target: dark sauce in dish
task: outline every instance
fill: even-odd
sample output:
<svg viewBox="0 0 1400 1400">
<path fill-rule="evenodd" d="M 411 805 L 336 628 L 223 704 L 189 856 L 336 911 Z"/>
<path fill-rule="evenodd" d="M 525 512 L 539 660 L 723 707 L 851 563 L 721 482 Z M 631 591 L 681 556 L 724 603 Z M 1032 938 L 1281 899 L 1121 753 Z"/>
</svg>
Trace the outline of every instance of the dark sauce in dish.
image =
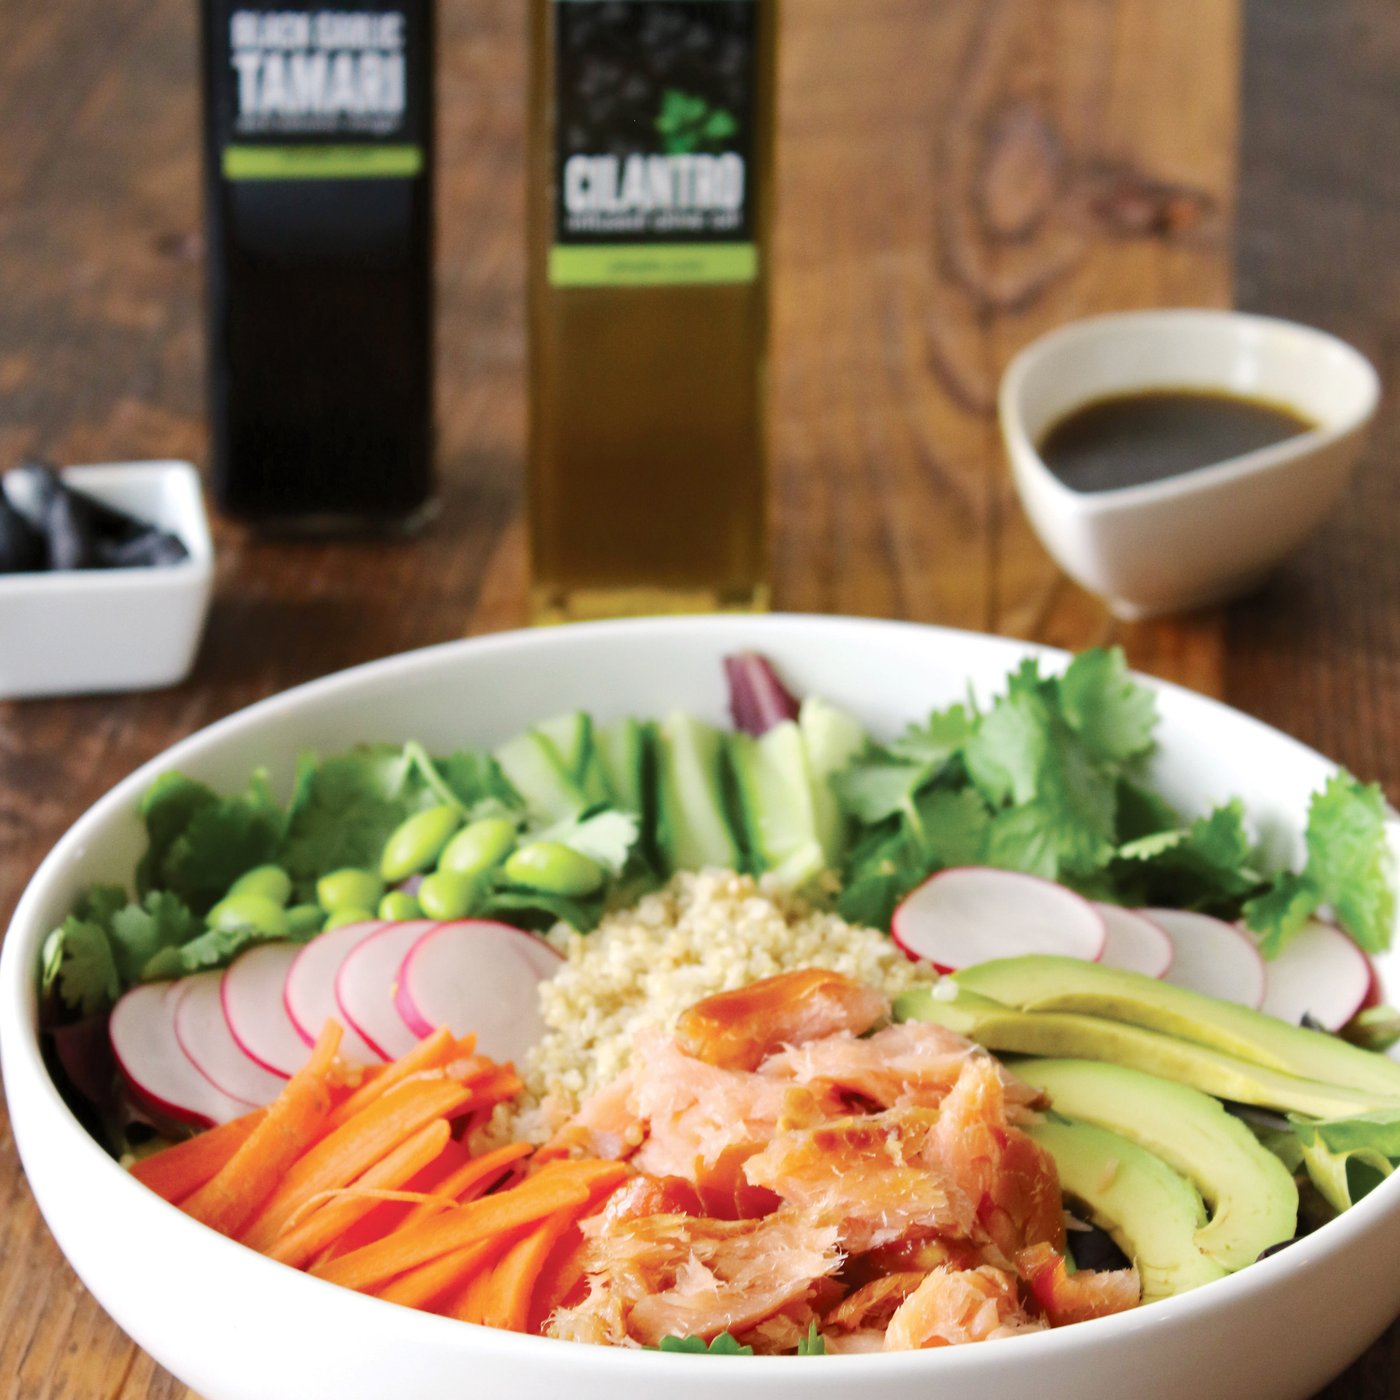
<svg viewBox="0 0 1400 1400">
<path fill-rule="evenodd" d="M 1193 389 L 1163 389 L 1102 398 L 1077 408 L 1051 426 L 1039 445 L 1039 454 L 1051 472 L 1072 490 L 1098 492 L 1164 480 L 1265 448 L 1313 430 L 1317 425 L 1290 408 L 1267 401 Z"/>
</svg>

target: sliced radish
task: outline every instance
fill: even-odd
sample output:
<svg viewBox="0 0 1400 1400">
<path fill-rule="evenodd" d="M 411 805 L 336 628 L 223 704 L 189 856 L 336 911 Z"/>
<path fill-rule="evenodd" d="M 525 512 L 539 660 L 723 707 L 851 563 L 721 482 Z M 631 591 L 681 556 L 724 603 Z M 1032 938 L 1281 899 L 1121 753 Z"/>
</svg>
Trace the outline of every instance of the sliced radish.
<svg viewBox="0 0 1400 1400">
<path fill-rule="evenodd" d="M 1099 960 L 1106 966 L 1138 973 L 1158 979 L 1165 977 L 1172 964 L 1174 953 L 1172 939 L 1164 929 L 1141 912 L 1099 902 L 1095 907 L 1104 919 L 1107 933 L 1103 954 Z"/>
<path fill-rule="evenodd" d="M 1348 1023 L 1365 1004 L 1372 985 L 1373 969 L 1365 953 L 1341 930 L 1318 920 L 1311 920 L 1285 946 L 1278 956 L 1265 964 L 1266 986 L 1261 1010 L 1296 1025 L 1306 1016 L 1327 1030 L 1336 1031 Z"/>
<path fill-rule="evenodd" d="M 538 935 L 521 930 L 513 930 L 522 935 L 518 949 L 538 974 L 541 980 L 547 980 L 557 973 L 562 963 L 566 961 L 565 956 L 544 939 Z"/>
<path fill-rule="evenodd" d="M 421 1036 L 445 1025 L 457 1036 L 475 1032 L 478 1050 L 496 1059 L 517 1061 L 545 1032 L 537 991 L 546 964 L 526 940 L 537 942 L 533 935 L 503 924 L 482 920 L 467 920 L 439 925 L 421 936 L 405 959 L 399 979 L 397 1006 L 405 1021 Z"/>
<path fill-rule="evenodd" d="M 329 1019 L 343 1020 L 335 995 L 335 980 L 342 962 L 359 944 L 385 926 L 383 922 L 374 921 L 341 926 L 318 935 L 303 947 L 288 968 L 283 991 L 284 1006 L 293 1025 L 305 1044 L 312 1045 Z M 384 1059 L 351 1026 L 345 1026 L 340 1049 L 341 1056 L 350 1062 L 373 1063 Z"/>
<path fill-rule="evenodd" d="M 1201 993 L 1255 1008 L 1259 1007 L 1264 997 L 1265 981 L 1264 965 L 1252 938 L 1236 926 L 1210 916 L 1194 912 L 1153 908 L 1140 911 L 1164 929 L 1172 939 L 1174 952 L 1173 961 L 1163 980 Z"/>
<path fill-rule="evenodd" d="M 222 975 L 221 996 L 223 1012 L 231 1033 L 243 1052 L 268 1071 L 286 1080 L 306 1061 L 308 1048 L 287 1013 L 283 995 L 288 970 L 302 950 L 299 944 L 271 943 L 256 946 L 239 956 Z"/>
<path fill-rule="evenodd" d="M 414 920 L 388 924 L 360 943 L 345 957 L 336 975 L 335 997 L 343 1017 L 383 1059 L 394 1059 L 412 1049 L 421 1037 L 406 1023 L 396 1004 L 400 968 L 411 949 L 423 935 L 437 926 L 432 920 Z"/>
<path fill-rule="evenodd" d="M 142 985 L 126 993 L 115 1005 L 109 1021 L 109 1034 L 114 1056 L 134 1098 L 155 1113 L 201 1127 L 231 1120 L 250 1111 L 255 1105 L 222 1092 L 197 1069 L 181 1047 L 174 1028 L 179 984 L 164 982 Z"/>
<path fill-rule="evenodd" d="M 1094 905 L 1066 888 L 1034 876 L 992 868 L 966 867 L 936 873 L 908 895 L 895 911 L 892 923 L 893 938 L 911 957 L 928 960 L 945 972 L 991 960 L 1031 954 L 1055 954 L 1095 961 L 1102 955 L 1106 938 L 1105 921 Z"/>
<path fill-rule="evenodd" d="M 184 978 L 178 985 L 174 997 L 174 1028 L 181 1048 L 199 1072 L 224 1093 L 256 1105 L 270 1103 L 285 1086 L 285 1081 L 257 1063 L 245 1054 L 234 1037 L 224 1016 L 220 991 L 222 972 L 204 972 Z"/>
</svg>

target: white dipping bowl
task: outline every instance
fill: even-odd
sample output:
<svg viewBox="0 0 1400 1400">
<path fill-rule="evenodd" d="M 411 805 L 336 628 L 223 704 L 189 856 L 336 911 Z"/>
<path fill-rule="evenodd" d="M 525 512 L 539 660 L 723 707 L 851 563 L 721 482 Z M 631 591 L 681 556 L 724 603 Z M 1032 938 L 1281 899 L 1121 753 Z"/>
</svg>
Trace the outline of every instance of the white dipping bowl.
<svg viewBox="0 0 1400 1400">
<path fill-rule="evenodd" d="M 1064 571 L 1126 620 L 1206 606 L 1251 590 L 1323 522 L 1346 485 L 1380 396 L 1379 376 L 1366 357 L 1334 336 L 1299 324 L 1229 311 L 1167 310 L 1106 315 L 1075 322 L 1036 340 L 1013 360 L 1002 380 L 998 403 L 1002 434 L 1023 506 L 1046 549 Z M 1075 491 L 1050 472 L 1036 449 L 1047 431 L 1067 414 L 1105 396 L 1184 388 L 1253 397 L 1295 410 L 1318 427 L 1271 447 L 1156 482 L 1096 492 Z"/>
<path fill-rule="evenodd" d="M 614 1400 L 632 1394 L 678 1400 L 925 1400 L 934 1395 L 973 1395 L 979 1400 L 1213 1400 L 1305 1400 L 1379 1335 L 1400 1308 L 1400 1174 L 1388 1180 L 1347 1215 L 1279 1254 L 1196 1291 L 1133 1311 L 1050 1332 L 921 1353 L 842 1357 L 724 1359 L 599 1348 L 504 1333 L 416 1312 L 332 1286 L 261 1257 L 182 1215 L 129 1177 L 85 1132 L 54 1089 L 40 1053 L 35 986 L 42 940 L 90 880 L 128 879 L 144 843 L 136 802 L 153 777 L 173 767 L 225 789 L 242 788 L 254 767 L 265 766 L 285 794 L 300 750 L 331 752 L 361 740 L 422 740 L 432 751 L 503 741 L 532 720 L 582 706 L 604 720 L 682 707 L 716 723 L 726 721 L 722 656 L 743 648 L 767 653 L 796 692 L 826 695 L 887 737 L 935 706 L 965 698 L 969 681 L 985 700 L 1028 653 L 1057 668 L 1065 657 L 1003 639 L 895 623 L 844 619 L 728 617 L 598 624 L 461 642 L 372 664 L 262 702 L 186 740 L 120 784 L 78 820 L 47 858 L 22 898 L 0 955 L 0 1049 L 13 1129 L 30 1185 L 60 1246 L 95 1297 L 139 1344 L 207 1400 L 461 1400 L 465 1394 L 527 1400 Z M 1241 714 L 1171 686 L 1159 685 L 1161 755 L 1155 775 L 1168 796 L 1189 812 L 1239 793 L 1276 860 L 1296 855 L 1306 799 L 1334 770 L 1324 758 Z"/>
</svg>

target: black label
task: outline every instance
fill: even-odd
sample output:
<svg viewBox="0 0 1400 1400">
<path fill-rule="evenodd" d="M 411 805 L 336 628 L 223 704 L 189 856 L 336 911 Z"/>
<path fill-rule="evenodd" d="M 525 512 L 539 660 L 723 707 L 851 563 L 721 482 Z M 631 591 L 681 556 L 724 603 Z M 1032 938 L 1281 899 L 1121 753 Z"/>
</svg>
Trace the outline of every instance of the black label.
<svg viewBox="0 0 1400 1400">
<path fill-rule="evenodd" d="M 551 280 L 565 284 L 609 284 L 628 281 L 743 280 L 753 275 L 756 214 L 753 198 L 757 5 L 754 0 L 554 0 L 555 83 L 556 243 Z M 634 269 L 650 266 L 650 275 L 628 276 L 626 266 L 585 255 L 586 248 L 636 251 L 638 246 L 673 255 L 652 264 L 630 263 Z M 689 260 L 676 257 L 682 248 L 694 252 Z"/>
</svg>

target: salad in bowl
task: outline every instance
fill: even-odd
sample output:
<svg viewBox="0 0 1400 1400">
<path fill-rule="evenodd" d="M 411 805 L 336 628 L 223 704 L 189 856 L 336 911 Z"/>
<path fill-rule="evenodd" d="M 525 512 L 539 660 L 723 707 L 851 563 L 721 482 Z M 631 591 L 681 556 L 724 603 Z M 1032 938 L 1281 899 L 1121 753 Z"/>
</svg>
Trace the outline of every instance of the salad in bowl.
<svg viewBox="0 0 1400 1400">
<path fill-rule="evenodd" d="M 140 1272 L 178 1314 L 168 1270 L 217 1267 L 256 1290 L 261 1357 L 312 1383 L 291 1307 L 311 1330 L 364 1327 L 330 1365 L 346 1394 L 366 1393 L 408 1349 L 416 1394 L 449 1394 L 453 1356 L 551 1393 L 596 1394 L 627 1381 L 758 1395 L 850 1385 L 854 1366 L 912 1396 L 941 1371 L 1011 1395 L 1034 1366 L 1053 1393 L 1084 1394 L 1083 1357 L 1168 1355 L 1178 1343 L 1229 1352 L 1232 1393 L 1281 1394 L 1241 1362 L 1277 1351 L 1287 1308 L 1398 1230 L 1388 1179 L 1400 1154 L 1400 1067 L 1384 1053 L 1400 1028 L 1381 991 L 1395 908 L 1382 795 L 1232 711 L 1132 677 L 1115 650 L 1062 657 L 991 640 L 889 624 L 776 619 L 618 625 L 458 645 L 333 678 L 217 725 L 113 793 L 59 848 L 21 907 L 4 972 L 37 1032 L 17 1075 L 7 1035 L 5 1069 L 22 1153 L 59 1240 L 117 1320 L 206 1394 L 262 1394 L 212 1322 L 172 1340 L 150 1299 L 119 1286 L 111 1249 L 92 1248 L 41 1164 L 63 1134 L 84 1136 L 83 1170 L 165 1242 Z M 1400 1300 L 1390 1282 L 1294 1378 L 1303 1396 L 1386 1324 Z M 724 1376 L 685 1354 L 757 1358 Z"/>
</svg>

